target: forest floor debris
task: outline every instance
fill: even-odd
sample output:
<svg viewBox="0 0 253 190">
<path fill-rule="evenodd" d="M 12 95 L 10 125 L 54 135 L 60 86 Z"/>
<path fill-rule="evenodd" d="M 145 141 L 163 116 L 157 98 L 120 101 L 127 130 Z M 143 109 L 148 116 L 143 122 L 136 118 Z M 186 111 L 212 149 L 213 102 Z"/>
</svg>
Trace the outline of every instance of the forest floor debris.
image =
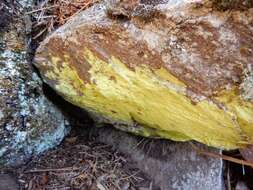
<svg viewBox="0 0 253 190">
<path fill-rule="evenodd" d="M 33 19 L 33 28 L 35 31 L 34 36 L 33 34 L 33 39 L 36 39 L 44 35 L 53 31 L 58 27 L 62 25 L 68 21 L 69 19 L 82 11 L 91 6 L 95 3 L 99 2 L 99 0 L 40 0 L 42 1 L 38 1 L 36 5 L 34 6 L 33 10 L 29 11 L 25 14 L 30 15 L 31 15 Z"/>
<path fill-rule="evenodd" d="M 132 163 L 123 155 L 112 150 L 110 146 L 93 141 L 83 137 L 73 136 L 73 132 L 71 137 L 66 138 L 62 145 L 35 158 L 17 171 L 18 180 L 22 189 L 33 190 L 56 189 L 54 190 L 69 189 L 112 190 L 122 190 L 127 189 L 131 190 L 140 189 L 149 189 L 149 186 L 152 185 L 151 181 L 147 179 L 147 177 L 137 169 L 134 168 Z"/>
</svg>

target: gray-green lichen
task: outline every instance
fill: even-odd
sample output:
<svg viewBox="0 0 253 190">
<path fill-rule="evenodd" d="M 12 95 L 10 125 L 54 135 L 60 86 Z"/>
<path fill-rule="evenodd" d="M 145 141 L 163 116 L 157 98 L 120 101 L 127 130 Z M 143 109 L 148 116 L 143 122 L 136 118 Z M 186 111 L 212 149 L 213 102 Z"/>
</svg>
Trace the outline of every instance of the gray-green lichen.
<svg viewBox="0 0 253 190">
<path fill-rule="evenodd" d="M 68 123 L 63 115 L 44 95 L 42 89 L 42 83 L 40 79 L 33 70 L 28 60 L 28 46 L 27 41 L 29 41 L 26 31 L 25 24 L 22 19 L 15 19 L 6 26 L 4 30 L 0 32 L 0 115 L 0 165 L 17 165 L 22 163 L 32 156 L 40 153 L 59 144 L 69 130 L 67 126 Z M 27 5 L 28 1 L 23 1 Z"/>
</svg>

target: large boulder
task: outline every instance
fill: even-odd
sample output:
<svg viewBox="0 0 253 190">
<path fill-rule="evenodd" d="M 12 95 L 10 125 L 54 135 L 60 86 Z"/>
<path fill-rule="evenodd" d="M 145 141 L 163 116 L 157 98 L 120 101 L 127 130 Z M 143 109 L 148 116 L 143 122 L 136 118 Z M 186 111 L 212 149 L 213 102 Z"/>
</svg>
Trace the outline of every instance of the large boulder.
<svg viewBox="0 0 253 190">
<path fill-rule="evenodd" d="M 183 0 L 176 1 L 172 0 L 153 1 L 143 0 L 121 1 L 113 0 L 101 2 L 77 15 L 51 35 L 41 44 L 36 55 L 36 64 L 46 82 L 68 101 L 88 111 L 99 121 L 112 124 L 117 128 L 137 134 L 150 137 L 166 138 L 179 141 L 195 140 L 205 144 L 226 149 L 233 149 L 253 144 L 253 10 L 248 7 L 244 9 L 233 9 L 223 12 L 213 7 L 213 3 L 209 0 L 204 2 Z"/>
<path fill-rule="evenodd" d="M 27 34 L 29 25 L 28 18 L 22 19 L 21 16 L 15 16 L 14 13 L 15 12 L 23 11 L 22 5 L 10 7 L 6 4 L 1 3 L 2 8 L 0 13 L 2 17 L 0 23 L 1 27 L 0 34 L 0 115 L 0 166 L 7 165 L 15 166 L 21 164 L 32 156 L 40 153 L 60 143 L 64 136 L 67 134 L 68 130 L 66 126 L 65 118 L 61 112 L 44 96 L 42 89 L 42 82 L 35 72 L 34 73 L 29 60 L 29 38 Z M 22 1 L 25 7 L 29 1 Z M 19 8 L 14 12 L 13 8 L 13 7 Z"/>
</svg>

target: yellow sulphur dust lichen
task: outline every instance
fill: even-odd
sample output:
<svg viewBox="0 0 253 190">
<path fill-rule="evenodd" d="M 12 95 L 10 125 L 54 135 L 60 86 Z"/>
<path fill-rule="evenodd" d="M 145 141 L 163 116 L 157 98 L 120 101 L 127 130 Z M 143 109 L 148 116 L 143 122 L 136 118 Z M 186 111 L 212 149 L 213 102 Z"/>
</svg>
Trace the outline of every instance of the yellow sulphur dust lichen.
<svg viewBox="0 0 253 190">
<path fill-rule="evenodd" d="M 51 60 L 53 68 L 44 75 L 50 80 L 58 81 L 54 87 L 66 100 L 95 114 L 107 118 L 114 123 L 118 123 L 117 127 L 120 128 L 120 123 L 129 124 L 129 126 L 123 125 L 121 129 L 145 136 L 167 138 L 180 141 L 195 140 L 211 146 L 232 149 L 240 147 L 244 144 L 252 143 L 253 131 L 253 112 L 252 104 L 243 102 L 240 97 L 231 92 L 219 96 L 217 100 L 224 104 L 224 110 L 211 101 L 206 99 L 194 105 L 186 95 L 186 86 L 180 81 L 163 68 L 157 69 L 152 71 L 146 66 L 136 66 L 134 70 L 130 69 L 120 60 L 113 56 L 107 61 L 102 60 L 88 49 L 85 49 L 83 53 L 86 63 L 90 65 L 89 73 L 91 81 L 87 82 L 82 80 L 75 67 L 69 63 L 67 56 L 63 58 L 53 56 Z"/>
</svg>

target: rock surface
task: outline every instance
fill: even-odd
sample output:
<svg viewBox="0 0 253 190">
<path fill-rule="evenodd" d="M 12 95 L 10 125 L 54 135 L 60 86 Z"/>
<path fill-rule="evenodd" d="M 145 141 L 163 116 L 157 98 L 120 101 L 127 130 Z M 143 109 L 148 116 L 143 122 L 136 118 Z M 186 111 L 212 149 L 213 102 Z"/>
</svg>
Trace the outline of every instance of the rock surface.
<svg viewBox="0 0 253 190">
<path fill-rule="evenodd" d="M 112 0 L 97 4 L 74 17 L 45 40 L 37 51 L 36 64 L 46 82 L 68 101 L 87 110 L 95 117 L 103 122 L 114 124 L 117 128 L 145 136 L 164 138 L 181 141 L 195 140 L 205 144 L 226 149 L 235 149 L 253 143 L 253 9 L 248 8 L 243 11 L 234 9 L 224 12 L 212 8 L 208 3 L 195 1 L 181 0 L 177 1 L 171 0 L 152 1 L 144 0 L 120 1 Z"/>
<path fill-rule="evenodd" d="M 223 160 L 209 157 L 199 156 L 189 143 L 183 143 L 161 140 L 154 140 L 142 139 L 114 129 L 109 127 L 109 128 L 104 127 L 99 129 L 94 128 L 92 132 L 93 136 L 95 136 L 97 141 L 112 145 L 117 150 L 122 152 L 130 157 L 144 173 L 148 174 L 150 178 L 154 180 L 154 184 L 160 188 L 160 190 L 198 190 L 202 189 L 209 190 L 224 190 L 223 173 L 224 169 Z M 204 146 L 199 146 L 200 148 L 210 152 L 218 152 L 218 150 L 207 148 Z"/>
<path fill-rule="evenodd" d="M 5 12 L 5 17 L 1 19 L 0 44 L 0 129 L 0 166 L 7 165 L 11 165 L 15 166 L 20 164 L 28 159 L 32 156 L 40 153 L 60 143 L 63 138 L 66 134 L 68 130 L 65 124 L 66 124 L 64 116 L 44 95 L 42 91 L 42 82 L 35 72 L 33 72 L 29 59 L 29 46 L 28 48 L 29 39 L 27 34 L 28 30 L 27 24 L 28 19 L 21 19 L 15 16 L 12 9 L 1 2 L 2 9 L 1 10 Z M 22 6 L 27 6 L 28 1 L 22 1 Z M 23 11 L 22 7 L 19 7 L 19 11 Z"/>
<path fill-rule="evenodd" d="M 20 189 L 16 179 L 11 175 L 9 174 L 0 174 L 0 189 L 3 190 L 18 190 Z"/>
</svg>

